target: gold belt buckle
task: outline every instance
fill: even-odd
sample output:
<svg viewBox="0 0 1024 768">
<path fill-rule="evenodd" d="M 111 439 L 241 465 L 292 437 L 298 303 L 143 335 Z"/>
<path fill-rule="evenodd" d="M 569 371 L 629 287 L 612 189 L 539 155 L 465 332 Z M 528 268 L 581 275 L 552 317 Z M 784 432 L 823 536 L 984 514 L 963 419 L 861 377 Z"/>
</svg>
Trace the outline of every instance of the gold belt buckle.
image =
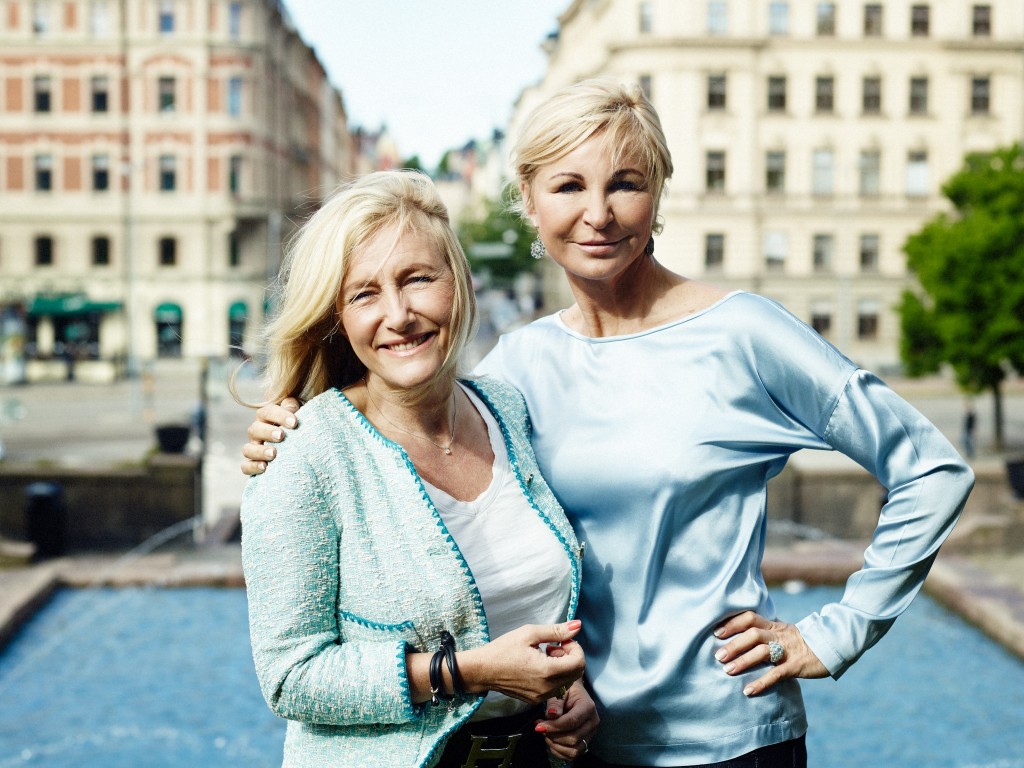
<svg viewBox="0 0 1024 768">
<path fill-rule="evenodd" d="M 502 760 L 496 768 L 509 768 L 514 753 L 521 734 L 516 734 L 505 737 L 509 741 L 503 748 L 488 748 L 484 746 L 489 738 L 493 737 L 471 735 L 471 747 L 467 759 L 461 768 L 476 768 L 478 760 L 489 761 Z"/>
</svg>

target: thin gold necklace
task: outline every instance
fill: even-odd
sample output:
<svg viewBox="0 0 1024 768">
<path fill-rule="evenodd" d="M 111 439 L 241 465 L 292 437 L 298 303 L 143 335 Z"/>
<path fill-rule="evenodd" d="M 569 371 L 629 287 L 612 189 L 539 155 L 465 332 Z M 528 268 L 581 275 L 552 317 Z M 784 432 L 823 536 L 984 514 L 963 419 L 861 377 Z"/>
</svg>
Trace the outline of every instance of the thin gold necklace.
<svg viewBox="0 0 1024 768">
<path fill-rule="evenodd" d="M 429 442 L 448 456 L 453 454 L 451 449 L 456 437 L 457 421 L 457 396 L 453 389 L 453 412 L 451 432 L 451 436 L 447 445 L 443 445 L 436 442 L 426 436 L 412 432 L 396 424 L 388 418 L 373 399 L 368 383 L 364 381 L 367 392 L 367 397 L 371 403 L 385 421 L 395 429 L 413 437 Z"/>
</svg>

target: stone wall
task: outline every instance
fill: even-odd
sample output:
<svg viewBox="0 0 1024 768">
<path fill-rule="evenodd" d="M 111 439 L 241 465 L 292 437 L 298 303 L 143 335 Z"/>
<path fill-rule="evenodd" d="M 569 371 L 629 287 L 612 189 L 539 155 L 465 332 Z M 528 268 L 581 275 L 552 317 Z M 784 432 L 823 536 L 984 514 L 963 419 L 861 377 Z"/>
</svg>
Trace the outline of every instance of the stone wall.
<svg viewBox="0 0 1024 768">
<path fill-rule="evenodd" d="M 54 535 L 63 542 L 67 552 L 128 549 L 173 524 L 192 517 L 198 512 L 201 476 L 199 459 L 191 456 L 158 453 L 137 467 L 94 470 L 75 468 L 0 464 L 0 537 L 21 540 L 32 540 L 30 534 L 41 525 L 44 535 Z M 55 484 L 62 489 L 62 511 L 37 499 L 30 501 L 27 491 L 35 483 Z M 34 521 L 27 519 L 30 514 L 42 519 Z"/>
</svg>

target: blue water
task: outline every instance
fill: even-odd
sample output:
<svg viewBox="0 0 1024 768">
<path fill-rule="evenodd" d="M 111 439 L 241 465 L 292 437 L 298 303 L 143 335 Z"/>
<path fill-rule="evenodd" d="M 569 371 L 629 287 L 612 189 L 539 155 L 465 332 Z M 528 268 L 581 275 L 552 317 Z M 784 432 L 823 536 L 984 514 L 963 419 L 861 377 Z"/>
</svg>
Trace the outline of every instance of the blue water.
<svg viewBox="0 0 1024 768">
<path fill-rule="evenodd" d="M 279 766 L 285 726 L 269 712 L 258 690 L 250 656 L 244 592 L 236 589 L 121 589 L 59 591 L 0 656 L 0 767 L 41 766 L 48 768 L 258 768 Z M 808 748 L 811 768 L 1024 768 L 1024 664 L 922 596 L 879 644 L 838 682 L 826 679 L 802 683 L 810 721 Z M 793 594 L 778 591 L 774 598 L 781 617 L 793 621 L 839 596 L 838 589 L 815 589 Z"/>
</svg>

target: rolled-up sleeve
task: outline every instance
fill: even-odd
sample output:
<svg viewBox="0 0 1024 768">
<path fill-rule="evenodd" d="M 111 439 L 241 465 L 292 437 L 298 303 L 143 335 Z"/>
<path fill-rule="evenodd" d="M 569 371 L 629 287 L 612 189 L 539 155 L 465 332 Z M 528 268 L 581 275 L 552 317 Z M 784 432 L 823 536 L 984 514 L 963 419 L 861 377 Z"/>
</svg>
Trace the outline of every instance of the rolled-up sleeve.
<svg viewBox="0 0 1024 768">
<path fill-rule="evenodd" d="M 337 624 L 340 532 L 332 514 L 332 497 L 314 471 L 298 457 L 284 451 L 264 475 L 251 479 L 242 503 L 242 553 L 249 608 L 250 633 L 256 671 L 265 698 L 277 716 L 308 723 L 346 725 L 407 722 L 417 717 L 417 708 L 412 704 L 405 662 L 406 642 L 396 637 L 379 642 L 345 641 Z"/>
<path fill-rule="evenodd" d="M 958 519 L 974 483 L 973 472 L 937 428 L 871 373 L 859 370 L 852 375 L 834 409 L 825 432 L 825 441 L 870 471 L 889 492 L 861 569 L 849 578 L 841 602 L 828 605 L 797 623 L 803 637 L 834 678 L 839 678 L 860 655 L 880 639 L 917 595 L 940 547 Z"/>
</svg>

